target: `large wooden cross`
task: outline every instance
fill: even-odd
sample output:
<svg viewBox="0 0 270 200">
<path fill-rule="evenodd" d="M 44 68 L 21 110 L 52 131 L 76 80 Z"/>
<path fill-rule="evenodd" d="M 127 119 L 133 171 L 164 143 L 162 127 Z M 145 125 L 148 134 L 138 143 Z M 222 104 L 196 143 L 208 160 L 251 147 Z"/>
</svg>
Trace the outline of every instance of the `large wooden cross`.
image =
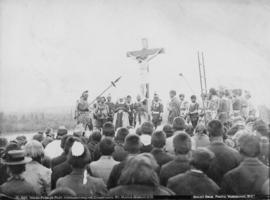
<svg viewBox="0 0 270 200">
<path fill-rule="evenodd" d="M 130 57 L 136 60 L 141 66 L 140 68 L 141 72 L 141 76 L 143 76 L 148 73 L 149 73 L 149 61 L 151 60 L 159 54 L 162 53 L 164 53 L 164 49 L 162 48 L 160 48 L 148 49 L 148 42 L 146 38 L 143 38 L 142 40 L 142 44 L 143 48 L 141 50 L 137 51 L 133 51 L 127 52 L 127 57 Z M 141 83 L 141 94 L 143 98 L 149 98 L 149 82 L 150 81 L 146 80 Z"/>
</svg>

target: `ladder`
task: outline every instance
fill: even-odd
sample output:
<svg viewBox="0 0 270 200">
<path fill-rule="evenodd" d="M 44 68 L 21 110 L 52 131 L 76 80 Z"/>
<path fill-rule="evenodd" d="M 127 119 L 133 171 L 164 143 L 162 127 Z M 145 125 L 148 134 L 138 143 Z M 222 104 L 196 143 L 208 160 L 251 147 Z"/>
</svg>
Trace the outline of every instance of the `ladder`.
<svg viewBox="0 0 270 200">
<path fill-rule="evenodd" d="M 199 51 L 197 53 L 198 61 L 199 73 L 200 81 L 201 95 L 203 107 L 204 117 L 205 126 L 207 123 L 206 118 L 205 114 L 206 114 L 205 110 L 206 111 L 205 99 L 207 95 L 207 88 L 206 77 L 205 68 L 204 57 L 204 53 Z"/>
</svg>

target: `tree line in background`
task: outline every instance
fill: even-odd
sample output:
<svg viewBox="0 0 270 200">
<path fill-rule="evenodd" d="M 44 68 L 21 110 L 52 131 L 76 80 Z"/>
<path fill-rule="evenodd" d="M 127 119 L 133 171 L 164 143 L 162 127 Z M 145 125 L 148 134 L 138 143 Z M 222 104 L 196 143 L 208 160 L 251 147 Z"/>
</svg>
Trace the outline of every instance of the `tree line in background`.
<svg viewBox="0 0 270 200">
<path fill-rule="evenodd" d="M 72 114 L 67 112 L 59 113 L 42 113 L 44 112 L 21 114 L 7 114 L 3 112 L 0 112 L 0 133 L 16 132 L 21 131 L 41 131 L 48 127 L 55 129 L 56 129 L 60 126 L 58 125 L 63 125 L 67 128 L 69 129 L 75 126 L 75 122 Z"/>
</svg>

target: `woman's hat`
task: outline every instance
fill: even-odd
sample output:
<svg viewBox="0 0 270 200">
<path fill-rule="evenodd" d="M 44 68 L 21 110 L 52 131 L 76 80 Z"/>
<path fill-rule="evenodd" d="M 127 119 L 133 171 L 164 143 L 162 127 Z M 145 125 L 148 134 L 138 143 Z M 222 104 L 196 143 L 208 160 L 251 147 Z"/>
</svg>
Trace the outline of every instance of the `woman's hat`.
<svg viewBox="0 0 270 200">
<path fill-rule="evenodd" d="M 10 152 L 9 150 L 5 157 L 6 158 L 2 160 L 2 163 L 8 165 L 18 165 L 25 164 L 33 160 L 29 157 L 26 157 L 25 154 L 26 153 L 22 150 L 11 150 Z"/>
</svg>

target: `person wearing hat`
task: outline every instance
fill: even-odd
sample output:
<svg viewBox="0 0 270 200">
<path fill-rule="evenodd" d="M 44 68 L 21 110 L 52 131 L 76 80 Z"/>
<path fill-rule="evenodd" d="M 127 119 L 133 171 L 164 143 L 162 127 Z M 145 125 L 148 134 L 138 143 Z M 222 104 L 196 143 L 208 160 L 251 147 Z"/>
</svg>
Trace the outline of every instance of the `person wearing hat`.
<svg viewBox="0 0 270 200">
<path fill-rule="evenodd" d="M 176 92 L 175 90 L 171 90 L 169 93 L 170 99 L 171 99 L 169 103 L 168 108 L 169 113 L 168 116 L 168 123 L 171 124 L 173 123 L 173 121 L 175 118 L 180 116 L 181 114 L 181 104 L 178 97 L 177 98 Z"/>
<path fill-rule="evenodd" d="M 220 188 L 219 187 L 213 180 L 208 177 L 205 173 L 208 169 L 210 164 L 214 156 L 214 153 L 205 148 L 199 148 L 195 150 L 192 153 L 190 161 L 191 169 L 187 171 L 184 173 L 179 174 L 169 179 L 167 186 L 169 188 L 177 195 L 214 195 L 218 194 Z"/>
<path fill-rule="evenodd" d="M 44 149 L 41 143 L 35 140 L 30 140 L 26 145 L 24 149 L 25 151 L 26 156 L 29 156 L 33 160 L 26 164 L 26 170 L 23 172 L 22 177 L 34 187 L 35 191 L 38 196 L 45 196 L 50 193 L 51 185 L 51 175 L 52 171 L 41 164 L 42 159 L 44 156 Z"/>
<path fill-rule="evenodd" d="M 46 156 L 47 156 L 51 159 L 55 158 L 55 157 L 59 156 L 63 153 L 63 149 L 61 147 L 61 141 L 62 137 L 68 133 L 68 130 L 64 127 L 66 126 L 60 126 L 57 131 L 57 135 L 56 140 L 53 141 L 49 143 L 46 147 L 44 151 Z"/>
<path fill-rule="evenodd" d="M 122 171 L 125 166 L 126 162 L 128 158 L 136 155 L 139 154 L 141 145 L 140 138 L 138 135 L 132 134 L 130 134 L 126 136 L 124 144 L 124 148 L 128 153 L 128 154 L 124 160 L 118 164 L 114 166 L 110 174 L 107 184 L 107 188 L 109 189 L 117 186 L 118 185 L 118 181 L 122 172 Z"/>
<path fill-rule="evenodd" d="M 7 182 L 6 182 L 0 186 L 0 193 L 2 193 L 6 195 L 11 197 L 22 196 L 34 196 L 37 194 L 36 193 L 33 186 L 22 177 L 22 174 L 25 170 L 25 164 L 30 162 L 32 160 L 30 157 L 26 157 L 24 151 L 22 150 L 9 150 L 2 161 L 3 164 L 7 165 L 7 168 L 10 175 L 10 177 Z"/>
<path fill-rule="evenodd" d="M 152 134 L 151 143 L 153 147 L 153 148 L 151 152 L 152 156 L 153 155 L 157 162 L 160 167 L 165 164 L 174 159 L 174 156 L 170 154 L 166 153 L 164 148 L 166 143 L 166 136 L 164 132 L 162 131 L 156 131 Z"/>
<path fill-rule="evenodd" d="M 224 176 L 221 183 L 221 194 L 230 194 L 234 195 L 251 194 L 258 194 L 256 195 L 262 194 L 261 190 L 263 185 L 269 177 L 269 167 L 263 164 L 258 158 L 260 154 L 260 138 L 252 133 L 246 133 L 239 137 L 238 144 L 239 142 L 239 151 L 243 157 L 243 161 L 241 162 L 239 166 L 227 172 Z"/>
<path fill-rule="evenodd" d="M 150 122 L 144 122 L 141 127 L 141 131 L 140 140 L 142 144 L 141 149 L 140 147 L 140 152 L 142 153 L 147 152 L 147 153 L 151 152 L 152 148 L 153 148 L 151 144 L 151 136 L 154 130 L 154 127 L 152 123 Z"/>
<path fill-rule="evenodd" d="M 158 168 L 158 165 L 152 155 L 148 153 L 143 153 L 132 157 L 127 160 L 126 165 L 122 171 L 119 181 L 119 186 L 118 186 L 109 190 L 109 196 L 114 197 L 137 197 L 135 198 L 143 197 L 152 198 L 156 195 L 165 195 L 169 196 L 175 194 L 167 188 L 160 185 L 158 176 L 156 173 L 156 168 Z"/>
<path fill-rule="evenodd" d="M 75 141 L 80 141 L 80 139 L 76 137 L 72 136 L 68 136 L 70 137 L 67 137 L 65 142 L 64 143 L 64 152 L 66 152 L 66 156 L 65 161 L 63 161 L 57 165 L 56 165 L 52 168 L 51 183 L 51 188 L 52 190 L 55 189 L 57 180 L 62 177 L 63 177 L 68 174 L 72 171 L 72 169 L 67 159 L 70 149 Z"/>
<path fill-rule="evenodd" d="M 75 141 L 72 146 L 69 153 L 67 161 L 71 165 L 72 169 L 72 172 L 68 175 L 57 180 L 56 187 L 57 188 L 63 187 L 67 187 L 74 191 L 78 197 L 101 197 L 106 195 L 107 191 L 106 186 L 102 179 L 92 177 L 87 174 L 86 167 L 90 162 L 91 160 L 90 153 L 86 146 L 81 143 L 82 142 L 76 141 Z"/>
<path fill-rule="evenodd" d="M 168 153 L 172 154 L 176 153 L 174 151 L 173 140 L 174 136 L 181 132 L 184 132 L 186 128 L 186 123 L 184 119 L 185 118 L 180 117 L 176 117 L 173 121 L 172 127 L 174 134 L 173 132 L 173 136 L 172 136 L 168 138 L 167 138 L 166 142 L 166 146 L 165 148 Z"/>
<path fill-rule="evenodd" d="M 191 152 L 191 139 L 189 135 L 183 132 L 179 132 L 181 133 L 176 134 L 173 139 L 173 143 L 175 154 L 175 158 L 171 161 L 162 166 L 160 172 L 160 181 L 161 185 L 166 186 L 167 184 L 168 179 L 178 174 L 183 173 L 188 170 L 190 169 L 189 160 Z"/>
<path fill-rule="evenodd" d="M 115 136 L 114 140 L 116 144 L 114 148 L 114 151 L 112 155 L 114 159 L 115 160 L 120 162 L 124 160 L 128 154 L 128 153 L 124 148 L 124 143 L 125 139 L 129 133 L 129 130 L 127 128 L 121 127 L 123 128 L 119 128 L 116 133 L 116 138 Z"/>
<path fill-rule="evenodd" d="M 208 177 L 212 178 L 220 187 L 221 180 L 225 173 L 238 166 L 241 161 L 241 157 L 239 153 L 234 149 L 230 147 L 225 144 L 223 139 L 224 131 L 222 123 L 218 120 L 213 120 L 208 123 L 207 129 L 209 134 L 210 144 L 207 148 L 215 154 L 215 156 L 213 160 L 210 165 L 209 169 L 207 172 Z"/>
</svg>

